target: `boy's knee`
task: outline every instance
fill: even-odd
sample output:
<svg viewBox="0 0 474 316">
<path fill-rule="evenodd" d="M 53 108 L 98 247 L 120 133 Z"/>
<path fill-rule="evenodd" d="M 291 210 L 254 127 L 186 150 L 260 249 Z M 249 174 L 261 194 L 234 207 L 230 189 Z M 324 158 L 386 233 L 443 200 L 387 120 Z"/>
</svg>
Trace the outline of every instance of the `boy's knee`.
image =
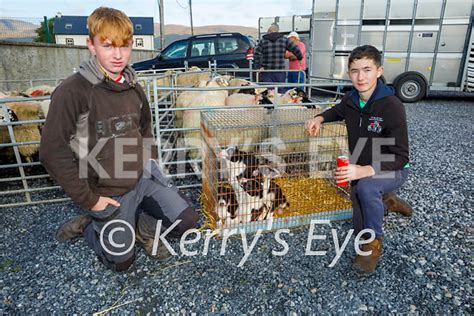
<svg viewBox="0 0 474 316">
<path fill-rule="evenodd" d="M 174 237 L 179 237 L 183 235 L 186 231 L 190 229 L 197 228 L 197 224 L 199 217 L 197 212 L 192 207 L 188 207 L 179 215 L 177 219 L 182 221 L 173 229 L 173 231 L 169 234 Z"/>
<path fill-rule="evenodd" d="M 365 199 L 363 198 L 378 196 L 382 194 L 380 190 L 376 184 L 370 179 L 360 179 L 357 185 L 357 192 L 359 199 Z"/>
</svg>

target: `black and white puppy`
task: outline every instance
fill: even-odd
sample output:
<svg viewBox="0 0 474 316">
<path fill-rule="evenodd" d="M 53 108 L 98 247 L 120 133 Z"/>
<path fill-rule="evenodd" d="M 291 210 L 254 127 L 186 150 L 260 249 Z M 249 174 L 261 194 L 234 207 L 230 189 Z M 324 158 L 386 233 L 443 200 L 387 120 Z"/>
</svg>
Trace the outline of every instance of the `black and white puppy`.
<svg viewBox="0 0 474 316">
<path fill-rule="evenodd" d="M 289 205 L 281 189 L 275 182 L 273 178 L 280 176 L 280 173 L 276 170 L 267 166 L 259 166 L 257 158 L 252 154 L 240 152 L 236 147 L 231 147 L 221 151 L 220 156 L 223 160 L 227 173 L 227 180 L 234 190 L 238 201 L 237 216 L 236 222 L 247 222 L 272 218 L 273 214 L 276 209 L 282 209 Z"/>
<path fill-rule="evenodd" d="M 254 178 L 251 180 L 260 183 L 261 193 L 261 197 L 264 201 L 266 208 L 266 213 L 262 214 L 259 218 L 259 220 L 273 218 L 274 211 L 278 209 L 283 209 L 289 206 L 289 202 L 287 201 L 286 197 L 278 184 L 273 180 L 281 175 L 278 170 L 271 168 L 267 166 L 260 166 L 254 173 Z"/>
<path fill-rule="evenodd" d="M 215 212 L 217 216 L 217 224 L 218 228 L 223 228 L 228 227 L 234 222 L 237 215 L 238 201 L 235 192 L 233 188 L 227 185 L 219 185 L 218 190 L 217 203 L 215 208 Z"/>
<path fill-rule="evenodd" d="M 220 169 L 225 169 L 226 179 L 230 182 L 234 178 L 238 180 L 245 178 L 249 178 L 253 177 L 253 174 L 258 167 L 258 161 L 257 157 L 253 154 L 240 151 L 237 147 L 231 146 L 219 152 L 219 157 L 223 160 L 224 164 L 224 168 Z"/>
</svg>

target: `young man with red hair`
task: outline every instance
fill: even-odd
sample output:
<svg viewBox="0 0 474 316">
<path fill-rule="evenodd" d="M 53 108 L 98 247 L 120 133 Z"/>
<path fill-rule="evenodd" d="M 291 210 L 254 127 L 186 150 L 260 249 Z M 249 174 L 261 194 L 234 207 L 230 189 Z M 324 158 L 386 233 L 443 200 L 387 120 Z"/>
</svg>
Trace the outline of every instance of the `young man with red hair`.
<svg viewBox="0 0 474 316">
<path fill-rule="evenodd" d="M 168 259 L 172 255 L 163 244 L 154 245 L 155 229 L 159 232 L 169 229 L 171 236 L 180 236 L 188 229 L 196 226 L 198 216 L 185 197 L 166 177 L 156 162 L 157 154 L 153 139 L 150 107 L 144 92 L 137 82 L 137 76 L 129 64 L 133 41 L 133 23 L 123 12 L 111 8 L 99 7 L 88 18 L 89 39 L 87 45 L 92 57 L 81 65 L 78 72 L 69 77 L 58 86 L 51 97 L 50 108 L 41 140 L 40 159 L 50 174 L 73 200 L 84 209 L 84 214 L 67 221 L 57 230 L 56 239 L 64 241 L 83 235 L 102 263 L 114 271 L 123 271 L 129 268 L 135 257 L 134 247 L 135 237 L 144 247 L 148 254 L 160 260 Z"/>
</svg>

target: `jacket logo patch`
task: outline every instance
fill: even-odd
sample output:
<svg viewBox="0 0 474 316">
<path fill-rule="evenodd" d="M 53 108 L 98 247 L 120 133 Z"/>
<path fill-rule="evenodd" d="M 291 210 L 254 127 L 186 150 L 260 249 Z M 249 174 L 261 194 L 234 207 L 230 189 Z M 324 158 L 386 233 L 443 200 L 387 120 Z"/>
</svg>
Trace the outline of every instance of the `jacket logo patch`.
<svg viewBox="0 0 474 316">
<path fill-rule="evenodd" d="M 115 124 L 115 129 L 116 131 L 120 131 L 125 128 L 126 124 L 126 122 L 121 121 L 116 123 Z"/>
<path fill-rule="evenodd" d="M 369 132 L 380 133 L 382 132 L 383 127 L 381 123 L 384 121 L 383 118 L 379 117 L 371 116 L 369 119 L 369 126 L 368 124 L 367 129 Z"/>
<path fill-rule="evenodd" d="M 107 118 L 103 120 L 99 120 L 96 124 L 97 138 L 101 138 L 118 137 L 123 136 L 133 130 L 137 128 L 134 121 L 138 120 L 138 114 L 127 114 L 122 116 L 116 117 Z"/>
</svg>

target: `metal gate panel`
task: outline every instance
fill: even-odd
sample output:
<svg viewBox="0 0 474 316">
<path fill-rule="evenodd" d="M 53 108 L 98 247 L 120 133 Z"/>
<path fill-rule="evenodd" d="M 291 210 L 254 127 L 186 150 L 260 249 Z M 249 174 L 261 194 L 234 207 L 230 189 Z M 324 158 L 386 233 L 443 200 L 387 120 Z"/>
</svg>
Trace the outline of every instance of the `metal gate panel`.
<svg viewBox="0 0 474 316">
<path fill-rule="evenodd" d="M 312 69 L 312 73 L 318 73 L 319 76 L 328 78 L 331 77 L 331 62 L 333 57 L 332 52 L 326 52 L 314 51 L 313 54 Z"/>
<path fill-rule="evenodd" d="M 443 25 L 440 37 L 439 52 L 463 53 L 465 49 L 466 33 L 469 25 Z"/>
<path fill-rule="evenodd" d="M 361 45 L 370 45 L 368 44 L 375 46 L 377 49 L 382 50 L 383 46 L 383 36 L 384 32 L 382 31 L 362 31 L 361 35 L 360 44 Z"/>
<path fill-rule="evenodd" d="M 407 53 L 390 54 L 392 53 L 386 51 L 385 56 L 383 63 L 384 69 L 384 77 L 388 83 L 392 83 L 396 77 L 400 74 L 400 69 L 405 69 L 406 65 L 407 57 Z"/>
<path fill-rule="evenodd" d="M 414 53 L 433 53 L 435 49 L 437 36 L 438 36 L 438 32 L 432 31 L 414 31 L 413 36 L 411 48 L 411 52 Z"/>
<path fill-rule="evenodd" d="M 318 43 L 318 51 L 320 50 L 324 51 L 333 49 L 333 40 L 335 25 L 335 21 L 321 21 L 317 20 L 319 21 L 314 21 L 313 26 L 315 30 L 312 36 L 312 43 Z"/>
<path fill-rule="evenodd" d="M 432 18 L 439 19 L 441 13 L 443 0 L 418 0 L 416 16 L 416 18 Z"/>
<path fill-rule="evenodd" d="M 336 55 L 334 58 L 334 70 L 333 77 L 336 79 L 345 79 L 349 80 L 348 73 L 347 75 L 348 67 L 348 58 L 349 52 L 348 54 L 340 55 Z"/>
<path fill-rule="evenodd" d="M 413 15 L 413 9 L 415 1 L 413 0 L 395 0 L 397 1 L 392 0 L 390 5 L 390 9 L 389 18 L 392 19 L 412 19 Z"/>
<path fill-rule="evenodd" d="M 336 0 L 327 0 L 323 1 L 315 1 L 313 8 L 313 18 L 316 19 L 335 19 L 336 17 Z"/>
<path fill-rule="evenodd" d="M 359 26 L 347 25 L 338 25 L 336 28 L 336 50 L 351 50 L 357 47 Z"/>
<path fill-rule="evenodd" d="M 284 33 L 288 33 L 292 31 L 293 31 L 293 17 L 291 16 L 287 16 L 289 17 L 278 17 L 275 19 L 275 23 L 279 26 L 279 31 Z M 267 31 L 265 30 L 264 30 L 265 32 Z"/>
<path fill-rule="evenodd" d="M 455 69 L 460 69 L 462 57 L 462 54 L 453 54 L 439 53 L 437 56 L 436 66 L 433 78 L 433 85 L 452 86 L 459 86 L 458 81 L 459 76 L 459 72 L 452 71 Z"/>
<path fill-rule="evenodd" d="M 294 30 L 298 32 L 301 31 L 308 32 L 310 29 L 311 16 L 295 16 L 294 19 Z"/>
<path fill-rule="evenodd" d="M 445 19 L 454 18 L 467 18 L 471 16 L 471 12 L 473 4 L 473 0 L 447 0 L 445 12 L 444 17 Z"/>
<path fill-rule="evenodd" d="M 361 0 L 340 0 L 339 2 L 338 17 L 337 16 L 338 21 L 345 20 L 360 20 Z"/>
<path fill-rule="evenodd" d="M 387 35 L 385 50 L 387 52 L 407 52 L 408 50 L 408 46 L 409 42 L 410 32 L 405 32 L 389 31 L 388 30 Z"/>
<path fill-rule="evenodd" d="M 386 16 L 387 0 L 365 0 L 364 3 L 364 10 L 363 19 L 385 19 Z"/>
<path fill-rule="evenodd" d="M 421 73 L 429 82 L 431 75 L 431 71 L 433 63 L 434 54 L 432 53 L 412 53 L 410 56 L 410 60 L 409 67 L 408 71 L 415 71 Z"/>
</svg>

